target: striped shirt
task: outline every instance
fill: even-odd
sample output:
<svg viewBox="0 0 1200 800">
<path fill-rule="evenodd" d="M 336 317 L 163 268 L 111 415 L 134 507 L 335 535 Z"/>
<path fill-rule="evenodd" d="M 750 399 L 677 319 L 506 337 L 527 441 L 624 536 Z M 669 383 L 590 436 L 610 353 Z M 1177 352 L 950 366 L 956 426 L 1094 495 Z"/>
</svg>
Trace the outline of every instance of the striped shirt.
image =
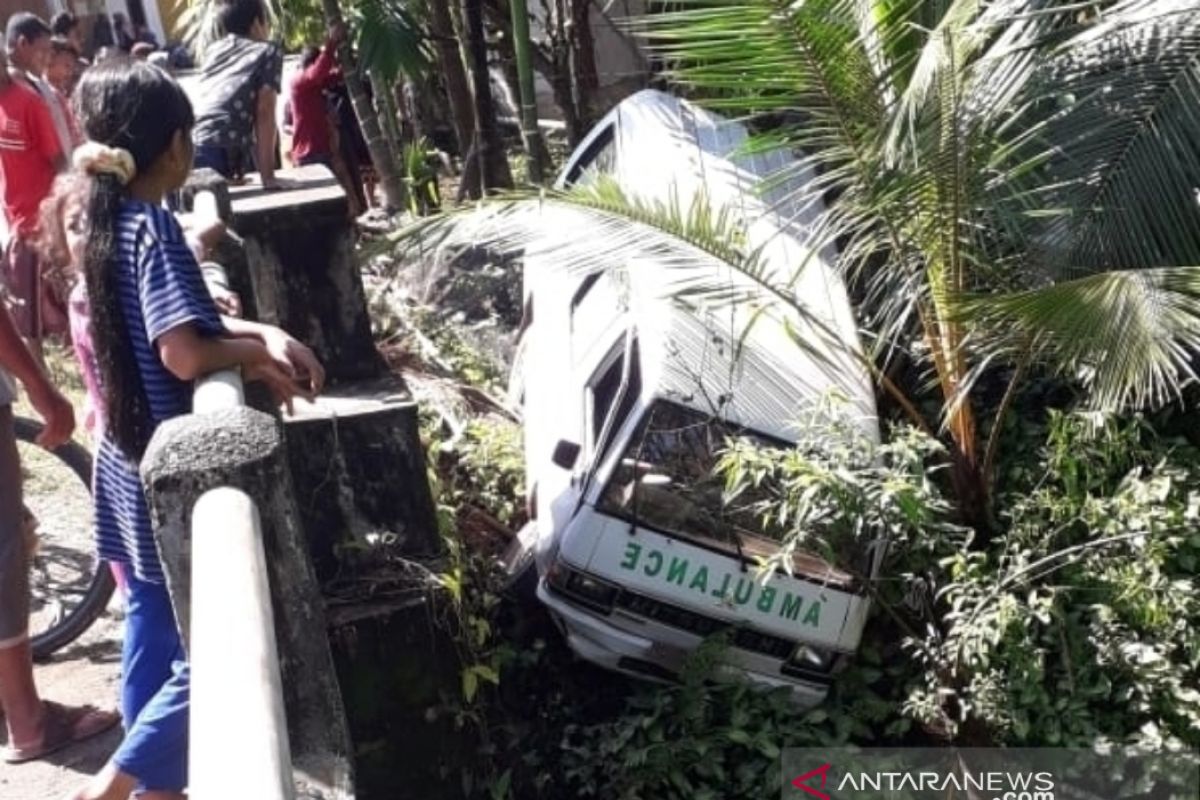
<svg viewBox="0 0 1200 800">
<path fill-rule="evenodd" d="M 162 335 L 182 325 L 193 324 L 201 334 L 216 335 L 224 331 L 219 314 L 205 286 L 201 272 L 177 221 L 166 209 L 144 202 L 126 199 L 118 215 L 115 264 L 124 319 L 149 406 L 153 427 L 168 419 L 191 412 L 192 385 L 175 377 L 162 363 L 154 343 Z M 163 582 L 163 574 L 155 546 L 145 494 L 136 464 L 105 434 L 98 451 L 94 477 L 97 546 L 101 558 L 129 565 L 137 578 L 149 582 Z"/>
</svg>

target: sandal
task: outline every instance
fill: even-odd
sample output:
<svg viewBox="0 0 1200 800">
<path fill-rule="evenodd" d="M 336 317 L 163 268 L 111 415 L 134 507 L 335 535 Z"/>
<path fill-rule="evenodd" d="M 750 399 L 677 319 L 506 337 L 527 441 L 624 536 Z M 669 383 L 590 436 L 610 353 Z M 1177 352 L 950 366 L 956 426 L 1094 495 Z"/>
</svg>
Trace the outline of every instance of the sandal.
<svg viewBox="0 0 1200 800">
<path fill-rule="evenodd" d="M 43 701 L 44 716 L 42 740 L 39 744 L 21 747 L 11 745 L 4 749 L 2 757 L 6 764 L 19 764 L 42 758 L 69 746 L 92 738 L 111 729 L 120 722 L 120 716 L 114 712 L 101 710 L 91 705 L 71 707 L 50 701 Z"/>
</svg>

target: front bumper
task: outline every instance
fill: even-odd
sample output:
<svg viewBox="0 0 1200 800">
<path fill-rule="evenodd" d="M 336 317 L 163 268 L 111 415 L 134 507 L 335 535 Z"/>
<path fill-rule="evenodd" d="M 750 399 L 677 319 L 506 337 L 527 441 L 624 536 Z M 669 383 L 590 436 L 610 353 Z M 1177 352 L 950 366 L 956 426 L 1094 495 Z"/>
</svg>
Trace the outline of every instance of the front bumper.
<svg viewBox="0 0 1200 800">
<path fill-rule="evenodd" d="M 538 582 L 537 597 L 550 611 L 562 630 L 571 649 L 582 658 L 604 668 L 645 679 L 669 681 L 679 674 L 687 657 L 703 641 L 699 636 L 618 610 L 606 616 L 574 604 L 549 588 L 543 578 Z M 725 679 L 745 679 L 769 689 L 785 687 L 791 690 L 793 702 L 802 707 L 813 707 L 824 699 L 828 687 L 779 674 L 781 661 L 730 647 L 723 666 L 715 677 Z"/>
</svg>

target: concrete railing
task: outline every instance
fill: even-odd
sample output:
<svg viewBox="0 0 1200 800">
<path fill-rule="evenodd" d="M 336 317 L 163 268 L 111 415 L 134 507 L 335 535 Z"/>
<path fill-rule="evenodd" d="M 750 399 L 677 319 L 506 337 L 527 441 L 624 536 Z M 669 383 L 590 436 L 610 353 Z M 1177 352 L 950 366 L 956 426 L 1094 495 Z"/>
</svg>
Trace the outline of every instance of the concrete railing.
<svg viewBox="0 0 1200 800">
<path fill-rule="evenodd" d="M 291 800 L 295 796 L 281 678 L 260 514 L 255 502 L 242 490 L 225 486 L 207 490 L 193 506 L 191 518 L 191 564 L 190 639 L 191 689 L 189 744 L 190 797 L 194 800 L 229 800 L 237 797 L 258 800 Z M 239 373 L 231 370 L 218 372 L 199 381 L 194 393 L 194 414 L 214 413 L 244 405 L 244 391 Z"/>
</svg>

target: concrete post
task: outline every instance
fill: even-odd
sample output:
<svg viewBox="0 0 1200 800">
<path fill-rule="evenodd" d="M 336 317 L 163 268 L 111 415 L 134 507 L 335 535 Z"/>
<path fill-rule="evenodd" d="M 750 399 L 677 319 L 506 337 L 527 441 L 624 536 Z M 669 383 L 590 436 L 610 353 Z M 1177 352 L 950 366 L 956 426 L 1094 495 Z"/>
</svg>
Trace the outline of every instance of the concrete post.
<svg viewBox="0 0 1200 800">
<path fill-rule="evenodd" d="M 348 220 L 346 195 L 327 168 L 317 165 L 278 172 L 279 177 L 295 188 L 288 191 L 266 192 L 253 186 L 231 187 L 231 226 L 244 244 L 245 262 L 226 264 L 235 291 L 248 284 L 252 289 L 250 297 L 243 297 L 243 303 L 253 307 L 256 319 L 279 326 L 310 346 L 325 366 L 330 383 L 376 378 L 386 371 L 372 339 L 365 293 L 353 250 L 355 233 Z M 245 278 L 236 274 L 243 269 L 249 273 Z"/>
<path fill-rule="evenodd" d="M 354 563 L 356 558 L 387 555 L 432 563 L 443 551 L 418 428 L 417 409 L 402 382 L 385 380 L 336 387 L 322 395 L 315 404 L 298 403 L 295 416 L 283 420 L 289 462 L 314 567 L 321 584 L 335 577 L 362 574 L 367 565 Z M 389 543 L 368 541 L 385 533 Z"/>
<path fill-rule="evenodd" d="M 293 765 L 311 788 L 306 796 L 340 800 L 353 796 L 352 753 L 346 719 L 328 641 L 323 603 L 307 551 L 278 422 L 272 416 L 244 407 L 178 417 L 159 426 L 140 465 L 160 555 L 186 645 L 192 653 L 191 619 L 192 541 L 191 514 L 197 500 L 209 490 L 226 486 L 239 489 L 255 499 L 261 516 L 266 560 L 274 603 L 275 626 Z"/>
</svg>

